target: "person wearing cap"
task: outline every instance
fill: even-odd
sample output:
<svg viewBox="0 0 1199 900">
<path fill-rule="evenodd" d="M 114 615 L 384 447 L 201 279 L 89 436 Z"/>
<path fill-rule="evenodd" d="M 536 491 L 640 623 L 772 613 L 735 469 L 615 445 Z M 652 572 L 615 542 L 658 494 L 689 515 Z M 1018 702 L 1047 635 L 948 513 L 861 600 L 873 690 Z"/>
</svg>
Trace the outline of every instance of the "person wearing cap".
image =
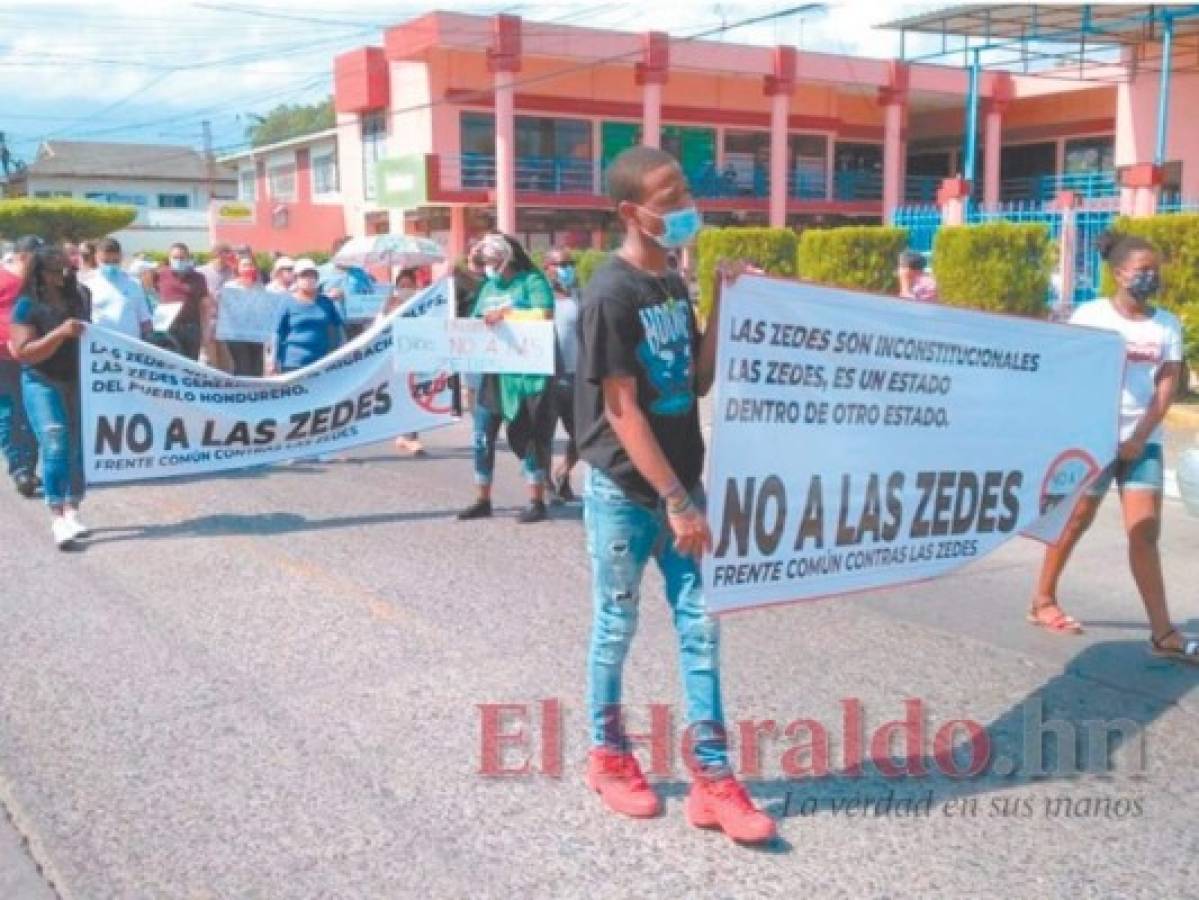
<svg viewBox="0 0 1199 900">
<path fill-rule="evenodd" d="M 320 360 L 345 342 L 344 323 L 334 303 L 320 291 L 318 266 L 310 259 L 301 259 L 295 263 L 296 280 L 294 290 L 282 300 L 275 336 L 275 357 L 272 374 L 289 372 L 306 367 Z"/>
<path fill-rule="evenodd" d="M 33 497 L 39 483 L 35 473 L 38 448 L 34 434 L 27 417 L 23 401 L 21 381 L 21 366 L 9 349 L 10 325 L 12 313 L 23 291 L 34 255 L 42 244 L 41 238 L 31 235 L 19 238 L 10 251 L 11 257 L 0 266 L 0 451 L 18 493 L 27 498 Z"/>
<path fill-rule="evenodd" d="M 97 269 L 80 277 L 81 283 L 87 287 L 91 296 L 91 314 L 93 323 L 134 338 L 147 339 L 152 332 L 152 315 L 146 295 L 140 283 L 121 268 L 122 249 L 118 241 L 108 236 L 97 243 Z"/>
<path fill-rule="evenodd" d="M 568 438 L 562 465 L 549 476 L 547 487 L 553 497 L 562 502 L 573 502 L 576 498 L 570 483 L 571 472 L 578 460 L 573 412 L 578 341 L 577 335 L 579 290 L 574 256 L 569 249 L 556 248 L 545 257 L 545 270 L 554 293 L 554 319 L 556 339 L 555 375 L 549 387 L 554 427 L 561 421 Z"/>
<path fill-rule="evenodd" d="M 516 520 L 522 524 L 538 523 L 548 518 L 545 502 L 545 482 L 552 440 L 552 423 L 547 376 L 534 374 L 489 374 L 482 377 L 474 405 L 474 458 L 477 499 L 457 515 L 461 521 L 492 516 L 491 488 L 495 459 L 496 439 L 501 423 L 506 421 L 508 442 L 521 461 L 529 493 L 529 503 Z M 549 320 L 553 315 L 553 291 L 543 273 L 537 269 L 520 243 L 506 234 L 488 234 L 471 252 L 482 264 L 487 280 L 480 291 L 473 314 L 490 326 L 497 326 L 506 319 Z"/>
<path fill-rule="evenodd" d="M 290 257 L 284 255 L 277 258 L 272 265 L 271 278 L 267 285 L 266 289 L 273 293 L 288 293 L 292 290 L 295 283 L 295 268 L 296 262 Z"/>
<path fill-rule="evenodd" d="M 900 298 L 928 302 L 937 302 L 939 298 L 935 280 L 925 271 L 927 263 L 923 253 L 907 250 L 900 254 L 896 273 L 899 283 L 899 294 Z"/>
<path fill-rule="evenodd" d="M 203 322 L 210 316 L 214 300 L 209 296 L 207 281 L 200 272 L 196 271 L 188 246 L 180 241 L 171 245 L 168 251 L 168 265 L 158 273 L 158 294 L 162 306 L 178 305 L 178 311 L 174 316 L 168 329 L 168 333 L 178 345 L 182 354 L 192 360 L 198 360 L 202 344 Z"/>
</svg>

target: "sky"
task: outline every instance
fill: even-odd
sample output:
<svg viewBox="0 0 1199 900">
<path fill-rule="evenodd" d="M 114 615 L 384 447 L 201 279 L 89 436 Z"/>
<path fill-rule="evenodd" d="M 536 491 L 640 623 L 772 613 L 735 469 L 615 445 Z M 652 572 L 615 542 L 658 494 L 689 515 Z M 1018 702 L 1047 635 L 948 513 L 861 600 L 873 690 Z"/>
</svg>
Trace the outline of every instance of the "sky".
<svg viewBox="0 0 1199 900">
<path fill-rule="evenodd" d="M 437 8 L 488 15 L 504 11 L 532 20 L 640 31 L 656 29 L 683 36 L 792 8 L 798 3 L 661 0 L 655 3 L 540 0 L 536 3 L 373 0 L 107 0 L 99 3 L 56 0 L 5 0 L 0 6 L 0 126 L 15 157 L 31 161 L 40 142 L 48 138 L 178 144 L 202 147 L 202 122 L 209 121 L 217 155 L 243 148 L 249 117 L 284 102 L 316 102 L 332 92 L 332 57 L 345 50 L 381 41 L 383 29 Z M 713 39 L 769 45 L 789 42 L 803 49 L 886 58 L 898 54 L 898 35 L 871 26 L 942 5 L 894 0 L 842 0 L 807 12 L 729 29 Z"/>
</svg>

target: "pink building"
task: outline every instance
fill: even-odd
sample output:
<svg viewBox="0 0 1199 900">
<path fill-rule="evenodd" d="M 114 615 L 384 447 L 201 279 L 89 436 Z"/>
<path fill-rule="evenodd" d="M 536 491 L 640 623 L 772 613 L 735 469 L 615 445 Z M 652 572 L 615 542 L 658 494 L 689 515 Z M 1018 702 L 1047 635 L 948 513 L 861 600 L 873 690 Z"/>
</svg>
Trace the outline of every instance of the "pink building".
<svg viewBox="0 0 1199 900">
<path fill-rule="evenodd" d="M 602 246 L 614 224 L 603 190 L 603 168 L 619 151 L 638 142 L 665 147 L 681 160 L 708 223 L 798 225 L 846 220 L 881 222 L 904 203 L 952 202 L 968 188 L 985 208 L 1010 200 L 1050 200 L 1064 187 L 1132 208 L 1139 196 L 1163 189 L 1199 196 L 1199 122 L 1187 109 L 1199 91 L 1199 74 L 1178 74 L 1168 111 L 1171 125 L 1163 165 L 1153 166 L 1157 74 L 1128 64 L 1121 82 L 982 73 L 976 184 L 944 181 L 962 173 L 969 73 L 959 65 L 909 63 L 773 48 L 531 22 L 504 15 L 489 17 L 436 12 L 386 30 L 380 44 L 344 53 L 335 60 L 337 125 L 335 135 L 341 233 L 356 235 L 390 230 L 432 235 L 460 254 L 472 236 L 494 227 L 518 234 L 534 249 L 558 242 Z M 279 146 L 234 159 L 248 172 L 253 158 L 257 209 L 255 246 L 308 249 L 327 244 L 336 216 L 297 189 L 292 200 L 276 194 L 269 175 Z M 1194 35 L 1183 32 L 1175 45 L 1195 56 Z M 1127 167 L 1123 192 L 1118 172 Z"/>
</svg>

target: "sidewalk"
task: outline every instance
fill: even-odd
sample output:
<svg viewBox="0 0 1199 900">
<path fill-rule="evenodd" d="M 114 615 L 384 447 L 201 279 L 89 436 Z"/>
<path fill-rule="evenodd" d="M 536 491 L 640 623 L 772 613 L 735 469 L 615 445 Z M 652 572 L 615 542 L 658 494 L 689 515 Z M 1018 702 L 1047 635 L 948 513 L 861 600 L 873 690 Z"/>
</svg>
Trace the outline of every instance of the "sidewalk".
<svg viewBox="0 0 1199 900">
<path fill-rule="evenodd" d="M 1179 458 L 1186 449 L 1199 445 L 1199 402 L 1175 403 L 1168 413 L 1165 422 L 1166 439 L 1165 444 L 1166 469 L 1165 478 L 1165 496 L 1176 499 L 1180 499 L 1176 473 Z"/>
</svg>

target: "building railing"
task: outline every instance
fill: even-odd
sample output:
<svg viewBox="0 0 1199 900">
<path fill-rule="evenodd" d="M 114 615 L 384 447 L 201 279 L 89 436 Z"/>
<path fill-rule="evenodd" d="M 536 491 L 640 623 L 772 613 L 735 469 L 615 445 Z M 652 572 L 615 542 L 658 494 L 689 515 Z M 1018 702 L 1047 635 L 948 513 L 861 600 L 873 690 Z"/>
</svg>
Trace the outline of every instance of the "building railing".
<svg viewBox="0 0 1199 900">
<path fill-rule="evenodd" d="M 595 164 L 588 160 L 546 157 L 518 157 L 515 164 L 515 181 L 517 191 L 557 194 L 595 194 L 596 177 Z M 442 181 L 444 185 L 465 190 L 491 189 L 496 186 L 495 156 L 479 154 L 464 154 L 459 157 L 440 156 Z"/>
<path fill-rule="evenodd" d="M 722 171 L 718 170 L 715 161 L 688 168 L 686 173 L 694 195 L 706 199 L 726 199 L 747 198 L 764 199 L 770 197 L 771 179 L 769 171 L 761 168 L 728 166 Z M 788 173 L 788 197 L 792 199 L 813 200 L 825 200 L 827 196 L 827 179 L 823 164 L 798 166 Z"/>
<path fill-rule="evenodd" d="M 563 195 L 602 194 L 606 188 L 599 164 L 594 161 L 547 157 L 519 157 L 515 163 L 516 191 Z M 722 172 L 713 161 L 686 166 L 686 174 L 695 196 L 701 199 L 767 199 L 770 195 L 770 173 L 757 167 L 726 167 Z M 440 180 L 443 187 L 460 190 L 490 190 L 496 186 L 495 156 L 482 154 L 439 157 Z M 823 161 L 798 165 L 788 173 L 788 198 L 795 200 L 823 201 L 829 198 L 829 183 Z M 834 182 L 833 199 L 847 201 L 875 201 L 881 199 L 882 187 L 881 174 L 871 171 L 846 170 L 838 173 Z"/>
<path fill-rule="evenodd" d="M 835 172 L 833 178 L 833 199 L 841 202 L 872 201 L 881 200 L 883 192 L 883 174 L 877 171 L 848 169 Z"/>
<path fill-rule="evenodd" d="M 1119 183 L 1113 170 L 1031 176 L 1005 179 L 1001 185 L 1001 196 L 1004 202 L 1029 201 L 1044 203 L 1050 202 L 1062 191 L 1073 191 L 1088 199 L 1115 197 L 1119 195 Z"/>
</svg>

